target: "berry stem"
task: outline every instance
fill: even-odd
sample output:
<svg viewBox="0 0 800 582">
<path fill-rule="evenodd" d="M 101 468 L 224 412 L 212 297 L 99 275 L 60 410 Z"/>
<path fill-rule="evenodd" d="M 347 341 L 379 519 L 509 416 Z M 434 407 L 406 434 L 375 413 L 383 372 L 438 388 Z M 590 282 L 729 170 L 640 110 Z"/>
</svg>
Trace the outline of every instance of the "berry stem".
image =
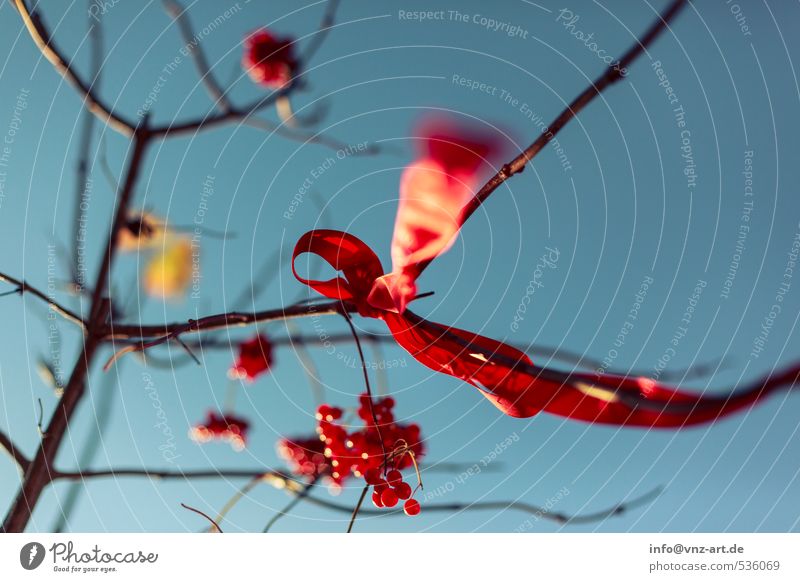
<svg viewBox="0 0 800 582">
<path fill-rule="evenodd" d="M 383 465 L 385 475 L 386 469 L 387 455 L 380 426 L 375 413 L 372 393 L 366 364 L 360 340 L 350 317 L 346 309 L 342 309 L 341 313 L 347 322 L 355 342 L 357 349 L 361 361 L 367 395 L 369 400 L 370 413 L 377 432 L 381 447 L 382 455 L 384 460 Z"/>
<path fill-rule="evenodd" d="M 354 524 L 358 514 L 360 510 L 366 495 L 370 488 L 370 484 L 366 484 L 363 488 L 357 504 L 354 509 L 347 529 L 347 533 L 351 533 Z"/>
<path fill-rule="evenodd" d="M 195 508 L 184 503 L 179 504 L 184 508 L 197 514 L 203 517 L 211 523 L 216 529 L 218 533 L 223 533 L 223 532 L 217 522 L 201 510 Z"/>
</svg>

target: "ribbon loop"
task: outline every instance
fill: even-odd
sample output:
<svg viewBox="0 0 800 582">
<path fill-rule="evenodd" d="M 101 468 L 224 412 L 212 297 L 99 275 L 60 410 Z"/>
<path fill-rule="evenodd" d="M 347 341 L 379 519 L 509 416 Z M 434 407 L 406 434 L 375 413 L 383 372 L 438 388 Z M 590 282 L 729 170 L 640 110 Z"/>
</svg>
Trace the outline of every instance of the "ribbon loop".
<svg viewBox="0 0 800 582">
<path fill-rule="evenodd" d="M 319 293 L 332 299 L 354 302 L 361 315 L 376 317 L 375 310 L 368 304 L 367 299 L 374 281 L 384 274 L 379 258 L 365 243 L 353 235 L 335 230 L 319 229 L 307 232 L 296 243 L 292 258 L 292 271 L 296 278 Z M 306 253 L 310 253 L 318 256 L 324 260 L 332 267 L 343 274 L 345 278 L 337 277 L 327 280 L 312 280 L 301 277 L 297 272 L 295 264 L 297 257 Z"/>
</svg>

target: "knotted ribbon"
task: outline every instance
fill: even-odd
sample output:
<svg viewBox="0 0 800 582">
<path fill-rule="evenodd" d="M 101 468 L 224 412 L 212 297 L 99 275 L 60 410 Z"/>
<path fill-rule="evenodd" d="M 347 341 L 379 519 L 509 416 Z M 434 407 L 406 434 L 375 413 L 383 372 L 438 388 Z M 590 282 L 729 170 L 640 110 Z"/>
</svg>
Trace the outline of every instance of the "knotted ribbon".
<svg viewBox="0 0 800 582">
<path fill-rule="evenodd" d="M 354 305 L 360 315 L 384 320 L 396 342 L 416 360 L 434 371 L 458 378 L 474 386 L 501 411 L 513 417 L 531 417 L 543 411 L 576 420 L 614 425 L 674 428 L 712 421 L 753 404 L 777 389 L 794 384 L 800 369 L 796 366 L 756 382 L 747 388 L 727 395 L 689 393 L 647 378 L 604 374 L 570 373 L 536 367 L 527 355 L 510 345 L 463 330 L 428 321 L 406 308 L 415 297 L 419 265 L 437 257 L 451 246 L 464 220 L 462 211 L 474 191 L 479 168 L 485 157 L 498 149 L 492 138 L 435 121 L 424 127 L 420 158 L 405 169 L 400 184 L 400 198 L 392 245 L 393 272 L 385 274 L 379 258 L 364 242 L 350 234 L 334 230 L 312 230 L 301 237 L 295 247 L 291 264 L 296 278 L 326 297 Z M 319 256 L 342 275 L 329 280 L 309 280 L 297 275 L 295 260 L 305 252 Z"/>
<path fill-rule="evenodd" d="M 353 304 L 360 315 L 383 320 L 397 343 L 419 362 L 432 370 L 458 378 L 474 386 L 501 411 L 513 417 L 531 417 L 542 411 L 576 420 L 615 425 L 673 428 L 712 421 L 751 405 L 776 389 L 794 382 L 800 370 L 794 367 L 780 374 L 755 383 L 747 389 L 728 395 L 693 394 L 641 377 L 632 378 L 610 374 L 568 373 L 535 367 L 528 356 L 514 347 L 471 332 L 429 321 L 406 309 L 402 312 L 386 308 L 388 296 L 382 283 L 384 271 L 378 257 L 363 241 L 347 233 L 334 230 L 313 230 L 303 235 L 295 246 L 292 263 L 293 271 L 298 280 L 326 297 Z M 311 253 L 320 257 L 343 275 L 329 280 L 307 280 L 295 271 L 295 258 L 305 253 Z"/>
</svg>

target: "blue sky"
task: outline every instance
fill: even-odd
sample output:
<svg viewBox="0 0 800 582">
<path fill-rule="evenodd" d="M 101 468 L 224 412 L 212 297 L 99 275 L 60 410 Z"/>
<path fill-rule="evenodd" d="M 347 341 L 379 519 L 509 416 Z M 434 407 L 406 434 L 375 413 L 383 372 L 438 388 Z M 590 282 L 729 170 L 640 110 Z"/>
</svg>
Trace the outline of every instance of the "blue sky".
<svg viewBox="0 0 800 582">
<path fill-rule="evenodd" d="M 499 189 L 418 283 L 435 294 L 414 307 L 427 317 L 518 344 L 558 347 L 652 376 L 664 361 L 667 371 L 726 358 L 707 378 L 685 380 L 686 388 L 727 390 L 798 358 L 799 282 L 784 278 L 800 223 L 797 115 L 800 96 L 794 65 L 800 9 L 792 3 L 692 4 L 629 72 L 558 136 L 561 153 L 547 147 L 529 168 Z M 278 307 L 308 293 L 292 276 L 286 255 L 303 232 L 320 225 L 350 231 L 369 243 L 387 264 L 400 172 L 413 157 L 412 127 L 426 112 L 445 111 L 497 127 L 512 147 L 524 147 L 588 82 L 603 70 L 601 58 L 569 30 L 590 34 L 605 55 L 620 56 L 666 2 L 440 2 L 441 16 L 421 21 L 408 14 L 431 8 L 425 2 L 344 2 L 329 37 L 308 67 L 306 89 L 291 99 L 298 115 L 327 112 L 316 129 L 349 145 L 379 144 L 381 155 L 337 157 L 332 150 L 237 124 L 156 144 L 149 152 L 134 202 L 179 225 L 191 225 L 205 202 L 199 293 L 182 301 L 145 300 L 134 280 L 146 256 L 121 255 L 114 272 L 115 290 L 132 321 L 180 320 L 228 310 L 277 248 L 283 255 L 256 307 Z M 523 420 L 504 417 L 471 387 L 423 368 L 399 348 L 387 345 L 371 358 L 392 364 L 386 375 L 401 419 L 420 423 L 428 440 L 427 462 L 474 464 L 508 441 L 489 469 L 464 479 L 457 472 L 424 472 L 428 503 L 519 500 L 571 513 L 590 512 L 663 486 L 659 499 L 626 515 L 569 531 L 795 531 L 800 529 L 798 398 L 781 394 L 755 409 L 714 424 L 677 432 L 591 426 L 545 415 Z M 95 365 L 84 404 L 58 458 L 60 467 L 74 467 L 86 439 L 95 439 L 103 393 L 114 392 L 110 418 L 92 467 L 231 468 L 281 466 L 274 449 L 276 438 L 313 431 L 313 401 L 301 360 L 292 348 L 281 348 L 272 374 L 238 392 L 236 412 L 253 420 L 251 443 L 241 454 L 222 444 L 198 446 L 186 437 L 189 426 L 225 400 L 230 352 L 203 353 L 203 367 L 147 368 L 135 357 L 105 374 Z M 71 234 L 82 102 L 41 57 L 7 1 L 0 6 L 0 128 L 8 147 L 0 200 L 0 224 L 4 246 L 0 268 L 43 288 L 67 275 L 60 252 Z M 106 38 L 101 93 L 128 117 L 147 107 L 156 123 L 196 118 L 212 107 L 174 26 L 157 1 L 94 4 Z M 181 502 L 215 513 L 244 481 L 150 482 L 142 478 L 89 482 L 69 522 L 74 531 L 195 531 L 204 525 Z M 53 354 L 47 313 L 33 298 L 0 300 L 0 424 L 28 453 L 36 448 L 39 398 L 48 416 L 57 401 L 35 372 L 39 356 Z M 198 0 L 191 7 L 190 16 L 217 78 L 231 86 L 231 98 L 240 104 L 261 94 L 239 69 L 242 37 L 260 25 L 301 38 L 314 33 L 325 3 L 222 3 Z M 362 518 L 358 531 L 556 531 L 560 526 L 511 511 L 424 512 L 420 517 Z M 120 174 L 128 142 L 104 127 L 95 128 L 85 264 L 93 278 L 114 195 L 99 166 L 103 150 L 114 173 Z M 363 389 L 353 344 L 341 343 L 332 353 L 310 350 L 330 403 L 350 407 Z M 61 49 L 87 72 L 86 5 L 44 1 L 39 6 Z M 288 496 L 260 485 L 227 516 L 225 531 L 259 531 Z M 348 516 L 303 504 L 275 526 L 276 531 L 344 531 Z M 29 528 L 49 531 L 63 502 L 66 483 L 47 490 Z M 3 511 L 18 488 L 15 467 L 4 456 L 0 461 L 0 498 Z M 77 334 L 63 323 L 61 352 L 66 374 L 77 353 Z M 306 333 L 347 331 L 342 320 L 295 323 Z M 532 278 L 541 281 L 522 320 L 512 329 L 515 314 Z M 162 418 L 174 436 L 175 464 L 164 462 Z M 537 273 L 537 262 L 547 248 L 559 250 L 556 266 Z M 770 308 L 783 282 L 790 282 L 778 316 L 770 319 Z M 361 488 L 355 482 L 336 500 L 353 505 Z M 232 329 L 218 337 L 234 342 L 250 332 Z M 356 320 L 359 328 L 382 331 L 377 320 Z M 212 230 L 236 233 L 222 241 L 209 235 Z M 285 334 L 285 325 L 269 325 L 265 333 Z M 173 347 L 157 355 L 185 360 Z M 579 17 L 568 30 L 563 9 Z M 78 309 L 77 301 L 55 288 L 61 299 Z M 203 183 L 211 180 L 214 194 L 203 196 Z M 539 356 L 536 363 L 565 366 Z M 765 347 L 753 355 L 760 333 Z"/>
</svg>

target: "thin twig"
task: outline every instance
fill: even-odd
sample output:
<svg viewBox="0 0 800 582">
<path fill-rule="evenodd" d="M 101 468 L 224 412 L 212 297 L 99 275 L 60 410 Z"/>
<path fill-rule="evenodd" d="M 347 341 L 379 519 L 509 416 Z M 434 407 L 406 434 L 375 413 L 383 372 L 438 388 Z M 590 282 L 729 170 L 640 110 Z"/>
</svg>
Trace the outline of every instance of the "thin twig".
<svg viewBox="0 0 800 582">
<path fill-rule="evenodd" d="M 375 155 L 381 152 L 381 148 L 376 144 L 369 144 L 360 149 L 351 148 L 351 144 L 320 133 L 304 132 L 289 128 L 285 123 L 274 123 L 261 117 L 249 116 L 241 120 L 242 124 L 278 135 L 285 138 L 305 144 L 314 144 L 323 146 L 336 151 L 344 150 L 348 151 L 350 156 L 357 157 L 363 157 Z"/>
<path fill-rule="evenodd" d="M 195 35 L 189 20 L 187 9 L 175 0 L 162 0 L 165 10 L 176 22 L 182 38 L 191 56 L 202 82 L 214 104 L 222 114 L 227 114 L 233 110 L 233 106 L 228 97 L 215 78 L 200 43 L 194 42 Z M 304 133 L 293 130 L 281 123 L 276 123 L 251 115 L 244 115 L 241 120 L 243 124 L 278 135 L 282 137 L 303 143 L 311 143 L 321 145 L 334 150 L 346 149 L 349 144 L 317 133 Z M 313 37 L 309 53 L 313 54 L 320 45 L 332 23 L 333 17 L 330 7 L 335 11 L 336 0 L 332 0 L 329 5 L 328 15 L 320 26 L 320 32 Z M 355 156 L 378 154 L 379 148 L 373 144 L 366 148 L 353 152 Z M 305 56 L 301 61 L 306 62 Z M 281 99 L 288 99 L 287 95 Z"/>
<path fill-rule="evenodd" d="M 280 99 L 287 97 L 295 90 L 302 87 L 301 73 L 297 73 L 284 87 L 242 106 L 238 107 L 231 104 L 227 110 L 205 115 L 200 118 L 180 123 L 169 123 L 153 128 L 153 136 L 157 138 L 193 134 L 199 131 L 234 122 L 239 123 L 246 122 L 258 112 L 271 105 Z M 301 71 L 316 53 L 332 28 L 339 0 L 331 0 L 328 5 L 318 29 L 314 34 L 308 47 L 299 60 L 298 70 Z"/>
<path fill-rule="evenodd" d="M 503 166 L 473 197 L 465 206 L 461 213 L 462 224 L 477 210 L 496 189 L 511 177 L 522 172 L 528 163 L 581 111 L 607 88 L 623 78 L 621 71 L 627 69 L 668 26 L 669 22 L 686 6 L 688 0 L 674 0 L 650 27 L 647 31 L 624 55 L 617 64 L 608 67 L 605 72 L 579 95 L 547 126 L 548 130 L 540 135 L 533 143 L 515 158 Z M 432 259 L 416 264 L 415 271 L 419 274 L 431 263 Z"/>
<path fill-rule="evenodd" d="M 2 531 L 10 533 L 24 530 L 44 489 L 52 480 L 51 469 L 70 422 L 85 392 L 87 379 L 91 363 L 103 343 L 103 336 L 110 310 L 110 302 L 105 296 L 112 263 L 116 255 L 118 235 L 124 223 L 137 180 L 143 164 L 145 151 L 150 140 L 145 124 L 136 131 L 123 182 L 117 194 L 116 209 L 95 283 L 93 287 L 85 340 L 66 386 L 46 429 L 47 438 L 41 440 L 38 450 L 31 461 L 23 481 L 3 523 Z"/>
<path fill-rule="evenodd" d="M 250 313 L 242 312 L 231 312 L 207 316 L 194 320 L 153 325 L 137 324 L 121 324 L 111 323 L 103 339 L 110 340 L 141 338 L 153 338 L 154 345 L 168 341 L 180 335 L 194 334 L 236 327 L 241 327 L 269 321 L 280 321 L 299 318 L 338 314 L 344 309 L 350 312 L 355 311 L 355 306 L 348 304 L 343 305 L 338 301 L 329 301 L 310 305 L 306 304 L 293 306 Z"/>
<path fill-rule="evenodd" d="M 45 302 L 48 306 L 65 319 L 86 330 L 87 326 L 85 322 L 79 315 L 52 299 L 42 291 L 24 281 L 4 273 L 0 271 L 0 281 L 7 282 L 17 287 L 15 292 L 21 295 L 27 293 L 32 295 Z"/>
<path fill-rule="evenodd" d="M 203 517 L 211 523 L 216 529 L 218 533 L 224 533 L 220 527 L 217 522 L 205 513 L 200 510 L 190 506 L 184 503 L 179 504 L 184 508 L 198 514 Z"/>
<path fill-rule="evenodd" d="M 86 83 L 69 64 L 69 60 L 65 58 L 55 45 L 53 40 L 36 12 L 29 11 L 24 0 L 14 0 L 15 5 L 21 16 L 27 30 L 44 57 L 51 63 L 59 74 L 74 86 L 84 100 L 88 109 L 111 128 L 128 137 L 132 137 L 136 131 L 136 124 L 116 113 L 95 93 L 91 85 Z"/>
<path fill-rule="evenodd" d="M 19 467 L 22 472 L 26 472 L 30 462 L 29 459 L 24 456 L 6 433 L 0 430 L 0 446 L 7 451 L 9 455 Z"/>
<path fill-rule="evenodd" d="M 511 510 L 523 512 L 534 516 L 538 519 L 544 519 L 566 525 L 584 524 L 601 521 L 610 517 L 619 516 L 637 507 L 647 504 L 656 498 L 662 491 L 662 487 L 658 487 L 628 502 L 622 502 L 609 508 L 586 514 L 571 515 L 563 512 L 553 512 L 543 507 L 519 501 L 508 501 L 465 503 L 450 503 L 428 504 L 423 505 L 424 513 L 435 512 L 448 512 L 486 510 Z M 321 507 L 344 513 L 350 513 L 352 509 L 348 506 L 316 497 L 308 496 L 306 500 Z M 403 509 L 361 509 L 360 514 L 378 517 L 390 517 L 404 514 Z"/>
<path fill-rule="evenodd" d="M 300 60 L 304 67 L 308 64 L 318 51 L 335 23 L 335 17 L 339 6 L 340 0 L 329 0 L 326 10 L 314 36 L 312 36 L 311 40 L 301 56 Z"/>
<path fill-rule="evenodd" d="M 224 113 L 232 107 L 225 91 L 221 88 L 213 74 L 200 43 L 195 41 L 195 34 L 191 26 L 186 9 L 176 0 L 162 0 L 165 11 L 173 18 L 180 32 L 184 44 L 191 56 L 202 82 L 215 105 Z"/>
<path fill-rule="evenodd" d="M 577 352 L 561 348 L 537 345 L 530 346 L 518 343 L 507 344 L 525 353 L 534 359 L 538 357 L 547 358 L 572 365 L 588 371 L 602 369 L 607 374 L 623 376 L 647 376 L 652 372 L 635 368 L 627 369 L 604 368 L 604 361 Z M 662 381 L 675 380 L 689 380 L 711 376 L 714 372 L 725 369 L 732 363 L 733 358 L 719 358 L 676 369 L 663 371 L 659 377 Z M 292 334 L 279 337 L 270 337 L 270 342 L 273 347 L 288 346 L 294 348 L 305 346 L 323 346 L 325 342 L 333 343 L 353 341 L 352 333 L 347 332 L 327 335 L 324 341 L 316 335 Z M 232 346 L 230 340 L 220 340 L 210 337 L 185 343 L 192 349 L 213 350 L 229 350 Z M 360 336 L 363 341 L 368 342 L 375 348 L 384 343 L 396 345 L 396 341 L 391 334 L 361 331 Z M 169 366 L 176 361 L 172 359 L 161 362 L 165 366 Z M 380 354 L 376 354 L 380 358 L 384 357 Z M 381 393 L 380 388 L 377 393 Z"/>
<path fill-rule="evenodd" d="M 225 517 L 241 499 L 245 497 L 255 486 L 263 480 L 260 474 L 251 479 L 242 487 L 238 489 L 234 495 L 230 498 L 219 512 L 215 518 L 215 522 L 221 522 Z"/>
<path fill-rule="evenodd" d="M 39 409 L 37 421 L 37 430 L 40 438 L 45 438 L 46 435 L 43 429 L 44 411 L 43 403 L 41 398 L 38 398 L 38 409 Z"/>
<path fill-rule="evenodd" d="M 104 440 L 105 433 L 111 422 L 114 402 L 120 392 L 117 388 L 118 375 L 112 374 L 106 374 L 100 381 L 97 400 L 93 401 L 92 412 L 94 422 L 89 433 L 85 436 L 78 460 L 78 466 L 89 466 L 93 461 L 99 448 L 107 446 Z M 84 483 L 79 480 L 73 480 L 67 487 L 59 505 L 59 510 L 52 528 L 53 533 L 62 533 L 68 528 L 72 514 L 76 507 L 81 494 L 85 490 Z"/>
<path fill-rule="evenodd" d="M 108 477 L 145 477 L 153 479 L 184 480 L 214 478 L 248 478 L 248 482 L 225 506 L 215 521 L 219 521 L 242 496 L 261 481 L 279 489 L 284 489 L 296 496 L 302 496 L 303 500 L 334 511 L 351 514 L 350 532 L 357 514 L 382 517 L 390 517 L 402 514 L 402 509 L 385 509 L 377 510 L 361 508 L 363 497 L 355 512 L 351 507 L 302 493 L 307 485 L 280 471 L 258 469 L 178 471 L 151 469 L 121 469 L 73 471 L 58 471 L 53 474 L 54 480 L 79 480 Z M 587 514 L 572 515 L 559 512 L 554 512 L 542 507 L 519 501 L 501 501 L 493 502 L 424 504 L 424 512 L 442 512 L 492 510 L 512 510 L 524 512 L 544 519 L 564 524 L 583 524 L 600 521 L 611 517 L 618 516 L 655 499 L 663 489 L 658 487 L 630 501 L 617 504 L 610 508 Z M 0 431 L 0 443 L 9 450 L 14 450 L 6 436 Z M 17 453 L 15 458 L 22 467 L 25 463 L 26 459 Z"/>
<path fill-rule="evenodd" d="M 202 364 L 200 360 L 194 353 L 191 349 L 180 337 L 176 337 L 175 340 L 184 350 L 198 366 L 201 366 Z"/>
<path fill-rule="evenodd" d="M 151 479 L 178 480 L 209 479 L 214 478 L 257 478 L 283 488 L 294 489 L 297 482 L 289 473 L 264 468 L 244 469 L 175 470 L 138 468 L 111 468 L 107 469 L 64 471 L 53 471 L 53 480 L 79 480 L 110 477 L 116 478 L 129 477 L 145 477 Z"/>
<path fill-rule="evenodd" d="M 71 246 L 72 254 L 72 282 L 76 290 L 82 289 L 85 285 L 82 261 L 82 238 L 85 242 L 85 224 L 87 220 L 86 213 L 84 206 L 91 191 L 90 180 L 89 160 L 96 117 L 87 109 L 82 112 L 82 125 L 80 129 L 74 198 L 74 214 L 72 219 L 73 227 Z M 87 10 L 88 33 L 90 42 L 90 89 L 96 91 L 99 87 L 103 48 L 101 26 L 99 21 L 95 22 L 92 13 L 92 3 L 96 0 L 89 0 Z"/>
<path fill-rule="evenodd" d="M 352 512 L 351 519 L 350 519 L 346 533 L 351 533 L 353 527 L 362 505 L 370 486 L 371 485 L 366 484 L 363 488 L 358 501 L 355 507 Z M 308 499 L 312 499 L 309 496 Z"/>
<path fill-rule="evenodd" d="M 356 344 L 357 349 L 362 366 L 363 373 L 366 390 L 368 396 L 370 412 L 374 426 L 375 426 L 382 453 L 382 466 L 386 471 L 387 461 L 387 454 L 381 430 L 374 408 L 373 395 L 370 384 L 368 371 L 362 347 L 357 333 L 350 317 L 345 308 L 341 312 L 347 323 Z"/>
</svg>

